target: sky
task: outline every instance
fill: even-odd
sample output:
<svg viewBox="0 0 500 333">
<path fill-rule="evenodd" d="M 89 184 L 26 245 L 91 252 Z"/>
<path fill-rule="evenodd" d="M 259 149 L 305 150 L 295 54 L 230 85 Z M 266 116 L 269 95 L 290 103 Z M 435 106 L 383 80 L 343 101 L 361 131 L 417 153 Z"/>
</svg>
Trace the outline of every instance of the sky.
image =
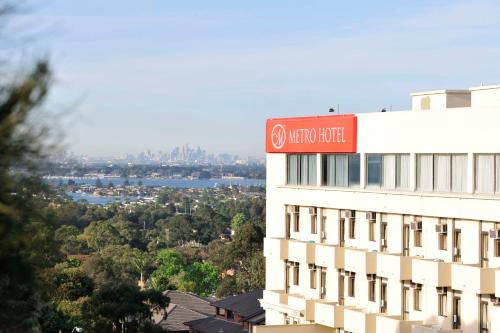
<svg viewBox="0 0 500 333">
<path fill-rule="evenodd" d="M 430 0 L 408 1 L 294 1 L 254 1 L 88 0 L 83 1 L 39 0 L 25 13 L 19 14 L 19 22 L 39 32 L 36 44 L 37 54 L 49 55 L 55 74 L 54 84 L 47 106 L 51 110 L 71 110 L 62 121 L 66 134 L 65 142 L 69 151 L 95 156 L 106 156 L 136 153 L 147 149 L 165 151 L 179 145 L 201 146 L 211 152 L 225 152 L 247 156 L 264 156 L 265 122 L 266 118 L 327 114 L 329 107 L 339 105 L 342 113 L 377 112 L 383 108 L 402 110 L 410 108 L 409 92 L 439 89 L 460 89 L 478 85 L 500 83 L 500 1 L 450 1 Z"/>
</svg>

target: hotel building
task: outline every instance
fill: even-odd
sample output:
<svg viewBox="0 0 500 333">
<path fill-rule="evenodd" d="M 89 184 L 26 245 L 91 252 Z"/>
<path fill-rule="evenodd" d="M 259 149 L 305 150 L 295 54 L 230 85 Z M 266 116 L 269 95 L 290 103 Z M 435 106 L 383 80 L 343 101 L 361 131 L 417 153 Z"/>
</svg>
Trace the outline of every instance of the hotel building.
<svg viewBox="0 0 500 333">
<path fill-rule="evenodd" d="M 500 86 L 482 86 L 465 90 L 444 90 L 411 94 L 412 110 L 402 112 L 385 112 L 298 118 L 268 119 L 266 132 L 267 170 L 267 215 L 264 254 L 266 258 L 266 286 L 261 303 L 266 312 L 266 325 L 253 329 L 257 333 L 300 332 L 403 333 L 493 333 L 500 332 L 500 269 Z"/>
</svg>

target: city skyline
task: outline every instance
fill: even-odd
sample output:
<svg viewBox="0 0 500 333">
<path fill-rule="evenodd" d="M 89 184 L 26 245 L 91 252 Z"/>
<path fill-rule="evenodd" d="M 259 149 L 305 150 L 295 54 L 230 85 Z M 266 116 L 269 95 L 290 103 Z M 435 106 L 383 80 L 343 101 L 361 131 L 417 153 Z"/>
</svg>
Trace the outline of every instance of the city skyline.
<svg viewBox="0 0 500 333">
<path fill-rule="evenodd" d="M 48 54 L 55 71 L 55 80 L 47 108 L 57 111 L 71 108 L 70 116 L 62 120 L 65 127 L 68 150 L 90 155 L 118 155 L 128 152 L 137 153 L 147 148 L 157 150 L 165 146 L 188 142 L 217 153 L 263 156 L 264 146 L 262 135 L 266 118 L 326 114 L 330 107 L 340 105 L 341 113 L 376 112 L 383 108 L 397 110 L 408 109 L 408 92 L 444 86 L 455 88 L 497 83 L 500 71 L 496 65 L 500 49 L 494 42 L 500 38 L 500 20 L 497 16 L 500 4 L 493 1 L 423 1 L 401 4 L 395 1 L 374 4 L 370 2 L 336 3 L 327 1 L 301 2 L 270 2 L 235 3 L 230 1 L 174 3 L 158 2 L 140 3 L 133 1 L 108 2 L 90 1 L 76 3 L 58 0 L 34 7 L 29 15 L 21 14 L 26 26 L 36 26 L 42 37 L 33 48 L 33 53 Z"/>
<path fill-rule="evenodd" d="M 199 146 L 192 147 L 188 144 L 181 145 L 170 148 L 166 148 L 160 150 L 146 149 L 136 153 L 127 152 L 122 154 L 108 155 L 96 155 L 78 154 L 72 151 L 62 151 L 52 155 L 52 161 L 57 162 L 66 162 L 70 161 L 100 163 L 105 163 L 109 162 L 116 163 L 136 163 L 173 164 L 177 163 L 198 165 L 207 164 L 259 164 L 264 163 L 264 156 L 247 156 L 239 154 L 219 153 L 210 152 Z"/>
</svg>

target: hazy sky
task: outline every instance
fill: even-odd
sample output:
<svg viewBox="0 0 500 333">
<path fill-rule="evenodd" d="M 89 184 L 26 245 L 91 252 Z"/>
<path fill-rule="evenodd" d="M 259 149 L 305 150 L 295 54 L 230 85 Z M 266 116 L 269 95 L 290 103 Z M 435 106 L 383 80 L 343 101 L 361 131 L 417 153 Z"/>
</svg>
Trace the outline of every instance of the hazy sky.
<svg viewBox="0 0 500 333">
<path fill-rule="evenodd" d="M 49 104 L 55 109 L 76 105 L 75 113 L 67 119 L 67 141 L 73 151 L 93 155 L 136 153 L 145 149 L 166 150 L 185 143 L 201 146 L 212 152 L 226 152 L 263 156 L 265 119 L 271 117 L 325 114 L 330 106 L 340 104 L 342 113 L 378 111 L 383 107 L 409 109 L 409 92 L 447 88 L 465 88 L 478 85 L 500 83 L 500 1 L 442 1 L 430 0 L 408 1 L 292 1 L 248 1 L 88 0 L 82 1 L 51 0 L 39 1 L 28 19 L 45 32 L 39 46 L 51 59 L 56 72 L 56 80 Z"/>
</svg>

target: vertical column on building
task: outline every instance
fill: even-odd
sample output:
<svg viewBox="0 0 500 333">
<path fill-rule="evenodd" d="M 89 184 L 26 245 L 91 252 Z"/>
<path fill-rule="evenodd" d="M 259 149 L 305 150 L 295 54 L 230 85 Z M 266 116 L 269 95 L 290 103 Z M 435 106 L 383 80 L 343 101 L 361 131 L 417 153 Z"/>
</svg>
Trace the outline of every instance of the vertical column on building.
<svg viewBox="0 0 500 333">
<path fill-rule="evenodd" d="M 360 189 L 364 189 L 366 185 L 366 154 L 364 153 L 360 153 Z"/>
<path fill-rule="evenodd" d="M 415 191 L 417 186 L 417 156 L 415 153 L 411 153 L 410 156 L 410 171 L 409 178 L 410 176 L 409 183 L 409 190 L 411 191 Z"/>
<path fill-rule="evenodd" d="M 317 184 L 315 185 L 320 186 L 321 186 L 322 180 L 322 161 L 321 156 L 323 156 L 319 153 L 315 155 L 317 155 L 316 169 L 317 180 L 316 178 Z"/>
<path fill-rule="evenodd" d="M 472 153 L 468 153 L 467 166 L 467 193 L 474 193 L 475 179 L 474 160 L 474 154 Z"/>
</svg>

